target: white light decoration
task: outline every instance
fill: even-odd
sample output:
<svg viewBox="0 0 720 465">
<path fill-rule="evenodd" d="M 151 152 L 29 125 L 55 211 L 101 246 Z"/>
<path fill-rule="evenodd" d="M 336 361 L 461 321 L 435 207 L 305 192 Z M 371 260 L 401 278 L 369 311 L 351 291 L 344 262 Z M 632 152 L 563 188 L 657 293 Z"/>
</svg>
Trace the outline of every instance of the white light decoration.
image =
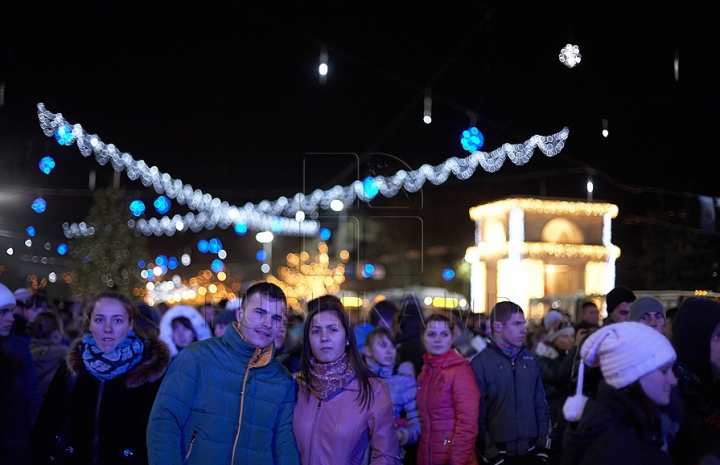
<svg viewBox="0 0 720 465">
<path fill-rule="evenodd" d="M 424 99 L 423 98 L 424 108 L 423 119 L 424 123 L 429 124 L 432 122 L 432 99 L 430 90 L 426 88 Z"/>
<path fill-rule="evenodd" d="M 328 65 L 328 54 L 327 47 L 322 43 L 319 60 L 320 63 L 318 68 L 319 76 L 319 84 L 324 85 L 327 81 L 327 76 L 329 68 Z"/>
<path fill-rule="evenodd" d="M 298 193 L 290 198 L 281 197 L 274 201 L 264 200 L 257 204 L 247 203 L 242 207 L 231 205 L 161 172 L 156 166 L 148 167 L 144 161 L 135 159 L 128 153 L 121 152 L 112 144 L 104 144 L 97 135 L 89 135 L 80 124 L 73 124 L 72 134 L 80 152 L 87 157 L 94 153 L 97 162 L 104 166 L 109 160 L 116 171 L 125 171 L 131 180 L 139 180 L 147 187 L 152 186 L 158 194 L 163 194 L 197 212 L 169 217 L 136 220 L 135 226 L 145 235 L 171 235 L 175 233 L 179 222 L 184 223 L 184 228 L 196 232 L 218 226 L 224 229 L 232 224 L 245 223 L 249 229 L 257 231 L 272 230 L 279 234 L 300 236 L 315 236 L 319 229 L 319 222 L 310 220 L 297 221 L 294 217 L 300 210 L 309 216 L 319 209 L 328 209 L 333 200 L 339 200 L 348 208 L 358 199 L 364 202 L 370 201 L 379 193 L 388 198 L 394 197 L 401 190 L 417 193 L 427 180 L 437 186 L 445 182 L 452 174 L 462 181 L 470 178 L 479 166 L 487 172 L 497 172 L 508 158 L 518 167 L 528 162 L 537 148 L 548 157 L 553 157 L 562 150 L 569 135 L 567 126 L 559 132 L 548 136 L 535 135 L 523 143 L 515 144 L 507 143 L 489 153 L 478 151 L 464 158 L 451 157 L 437 166 L 425 164 L 412 171 L 401 170 L 390 176 L 378 176 L 363 181 L 357 180 L 345 187 L 337 185 L 325 191 L 318 189 L 307 195 Z M 46 136 L 52 137 L 57 126 L 69 124 L 60 113 L 54 114 L 46 110 L 44 104 L 38 103 L 38 115 L 41 128 Z M 64 223 L 63 228 L 67 238 L 92 235 L 95 230 L 84 223 L 74 224 Z"/>
<path fill-rule="evenodd" d="M 607 119 L 603 119 L 602 121 L 603 125 L 602 133 L 603 137 L 607 138 L 609 134 L 608 125 L 608 121 Z"/>
<path fill-rule="evenodd" d="M 57 279 L 57 274 L 54 272 L 50 272 L 48 276 L 48 279 L 50 283 L 55 283 Z"/>
<path fill-rule="evenodd" d="M 581 62 L 582 55 L 579 52 L 579 48 L 577 45 L 567 44 L 563 49 L 562 47 L 559 57 L 560 62 L 564 64 L 569 68 L 572 68 Z"/>
</svg>

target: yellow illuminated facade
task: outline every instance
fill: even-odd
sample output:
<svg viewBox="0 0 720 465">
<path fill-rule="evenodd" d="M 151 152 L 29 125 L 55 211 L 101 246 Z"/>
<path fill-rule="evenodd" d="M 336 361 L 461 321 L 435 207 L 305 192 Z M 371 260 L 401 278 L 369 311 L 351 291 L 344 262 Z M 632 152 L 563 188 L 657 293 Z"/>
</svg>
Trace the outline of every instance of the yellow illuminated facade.
<svg viewBox="0 0 720 465">
<path fill-rule="evenodd" d="M 476 225 L 476 245 L 467 249 L 465 260 L 471 264 L 471 297 L 473 312 L 484 312 L 500 300 L 512 300 L 528 311 L 528 317 L 542 317 L 549 309 L 550 301 L 557 296 L 604 295 L 615 286 L 615 261 L 620 255 L 620 249 L 611 243 L 611 221 L 618 215 L 618 208 L 615 204 L 564 199 L 510 198 L 470 208 L 470 216 Z"/>
</svg>

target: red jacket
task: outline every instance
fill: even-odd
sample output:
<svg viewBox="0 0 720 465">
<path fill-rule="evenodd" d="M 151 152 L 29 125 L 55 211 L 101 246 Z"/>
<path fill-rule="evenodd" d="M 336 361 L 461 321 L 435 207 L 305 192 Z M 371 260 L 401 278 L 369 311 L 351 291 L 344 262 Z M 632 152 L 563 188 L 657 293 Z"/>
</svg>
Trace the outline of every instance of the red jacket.
<svg viewBox="0 0 720 465">
<path fill-rule="evenodd" d="M 478 421 L 480 394 L 476 381 L 468 360 L 453 349 L 440 356 L 431 356 L 426 353 L 423 357 L 425 362 L 418 378 L 417 406 L 420 413 L 422 425 L 421 441 L 418 452 L 417 465 L 438 465 L 442 464 L 461 465 L 477 465 L 475 450 L 475 442 L 478 431 Z"/>
<path fill-rule="evenodd" d="M 371 405 L 365 410 L 357 399 L 359 387 L 356 379 L 334 394 L 321 401 L 311 393 L 308 397 L 308 388 L 298 379 L 298 393 L 293 422 L 293 430 L 303 465 L 319 465 L 338 464 L 359 465 L 364 463 L 369 444 L 370 465 L 400 465 L 399 449 L 393 404 L 385 381 L 379 378 L 370 378 L 374 393 Z"/>
</svg>

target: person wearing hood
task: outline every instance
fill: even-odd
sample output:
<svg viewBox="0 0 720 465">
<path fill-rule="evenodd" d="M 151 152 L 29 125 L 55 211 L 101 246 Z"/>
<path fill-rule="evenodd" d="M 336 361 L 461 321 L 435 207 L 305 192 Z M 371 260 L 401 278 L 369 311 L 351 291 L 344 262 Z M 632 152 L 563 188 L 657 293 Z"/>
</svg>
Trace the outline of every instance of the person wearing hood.
<svg viewBox="0 0 720 465">
<path fill-rule="evenodd" d="M 544 325 L 548 335 L 547 341 L 540 343 L 535 352 L 538 357 L 541 370 L 542 382 L 545 390 L 549 413 L 552 424 L 551 445 L 549 462 L 557 463 L 557 458 L 562 452 L 562 437 L 567 423 L 562 412 L 563 405 L 569 394 L 569 385 L 571 377 L 573 362 L 573 358 L 567 354 L 574 346 L 575 330 L 571 323 L 560 311 L 552 310 L 544 318 Z"/>
<path fill-rule="evenodd" d="M 582 394 L 582 373 L 575 395 L 567 399 L 564 408 L 564 414 L 569 423 L 565 431 L 563 442 L 564 459 L 567 465 L 606 464 L 639 464 L 671 465 L 673 461 L 667 451 L 669 442 L 678 426 L 663 413 L 662 409 L 670 403 L 672 390 L 677 382 L 672 370 L 676 355 L 670 343 L 662 334 L 647 326 L 633 322 L 621 322 L 604 327 L 589 336 L 581 348 L 582 363 L 579 368 L 583 371 L 585 366 L 600 367 L 604 380 L 599 383 L 596 399 L 589 399 Z"/>
<path fill-rule="evenodd" d="M 169 308 L 162 316 L 160 322 L 160 339 L 168 345 L 172 359 L 176 358 L 179 352 L 193 342 L 205 340 L 211 337 L 210 331 L 202 315 L 191 306 L 180 304 Z"/>
<path fill-rule="evenodd" d="M 673 321 L 672 343 L 677 353 L 677 361 L 674 367 L 674 372 L 678 379 L 678 388 L 685 410 L 685 416 L 676 440 L 671 445 L 671 453 L 676 463 L 680 465 L 697 463 L 706 456 L 713 456 L 720 464 L 720 303 L 706 298 L 694 297 L 682 302 Z"/>
<path fill-rule="evenodd" d="M 84 310 L 86 317 L 83 336 L 71 344 L 66 363 L 59 367 L 51 383 L 32 434 L 33 446 L 38 464 L 52 463 L 73 464 L 148 464 L 145 430 L 156 394 L 170 362 L 169 351 L 153 331 L 147 332 L 143 329 L 152 323 L 145 319 L 130 298 L 116 291 L 104 291 L 89 299 Z"/>
<path fill-rule="evenodd" d="M 35 370 L 38 374 L 43 395 L 46 395 L 47 391 L 54 376 L 59 366 L 63 364 L 68 354 L 69 348 L 62 343 L 63 326 L 60 316 L 52 312 L 40 312 L 28 326 L 28 333 L 33 339 L 29 347 L 33 358 Z"/>
<path fill-rule="evenodd" d="M 477 465 L 475 442 L 478 432 L 478 415 L 481 398 L 473 372 L 467 359 L 452 347 L 453 331 L 451 319 L 439 314 L 432 314 L 426 319 L 426 323 L 422 336 L 426 351 L 423 357 L 425 363 L 418 378 L 417 407 L 420 413 L 422 429 L 418 451 L 417 464 L 422 465 L 444 464 Z"/>
<path fill-rule="evenodd" d="M 33 426 L 40 410 L 43 400 L 39 378 L 34 366 L 32 355 L 27 341 L 13 332 L 13 326 L 15 318 L 12 312 L 16 304 L 15 296 L 5 285 L 0 284 L 0 322 L 0 342 L 6 353 L 12 354 L 19 361 L 18 370 L 18 381 L 20 386 L 21 400 L 27 412 L 29 427 Z"/>
</svg>

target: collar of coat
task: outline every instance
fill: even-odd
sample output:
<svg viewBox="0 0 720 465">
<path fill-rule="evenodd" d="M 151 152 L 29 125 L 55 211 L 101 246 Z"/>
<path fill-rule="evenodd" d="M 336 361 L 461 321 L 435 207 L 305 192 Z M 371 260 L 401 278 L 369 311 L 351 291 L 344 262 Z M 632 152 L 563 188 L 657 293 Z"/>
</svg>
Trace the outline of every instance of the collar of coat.
<svg viewBox="0 0 720 465">
<path fill-rule="evenodd" d="M 142 360 L 134 367 L 126 373 L 125 383 L 127 388 L 136 388 L 144 384 L 153 382 L 161 378 L 165 373 L 169 365 L 171 357 L 168 347 L 156 337 L 154 337 L 143 340 L 144 348 Z M 71 343 L 69 352 L 67 358 L 68 367 L 74 376 L 78 376 L 84 373 L 89 373 L 85 366 L 79 346 L 81 342 L 82 338 L 78 338 Z"/>
<path fill-rule="evenodd" d="M 275 351 L 274 342 L 271 342 L 266 348 L 260 348 L 252 344 L 246 340 L 240 331 L 240 323 L 236 321 L 232 323 L 232 330 L 227 330 L 223 336 L 224 339 L 230 346 L 235 348 L 238 352 L 249 360 L 249 368 L 259 367 L 268 365 L 272 359 Z"/>
<path fill-rule="evenodd" d="M 454 347 L 449 350 L 441 355 L 436 356 L 432 356 L 427 353 L 423 354 L 423 358 L 427 364 L 433 367 L 447 367 L 460 364 L 469 364 L 468 360 L 459 353 Z"/>
</svg>

